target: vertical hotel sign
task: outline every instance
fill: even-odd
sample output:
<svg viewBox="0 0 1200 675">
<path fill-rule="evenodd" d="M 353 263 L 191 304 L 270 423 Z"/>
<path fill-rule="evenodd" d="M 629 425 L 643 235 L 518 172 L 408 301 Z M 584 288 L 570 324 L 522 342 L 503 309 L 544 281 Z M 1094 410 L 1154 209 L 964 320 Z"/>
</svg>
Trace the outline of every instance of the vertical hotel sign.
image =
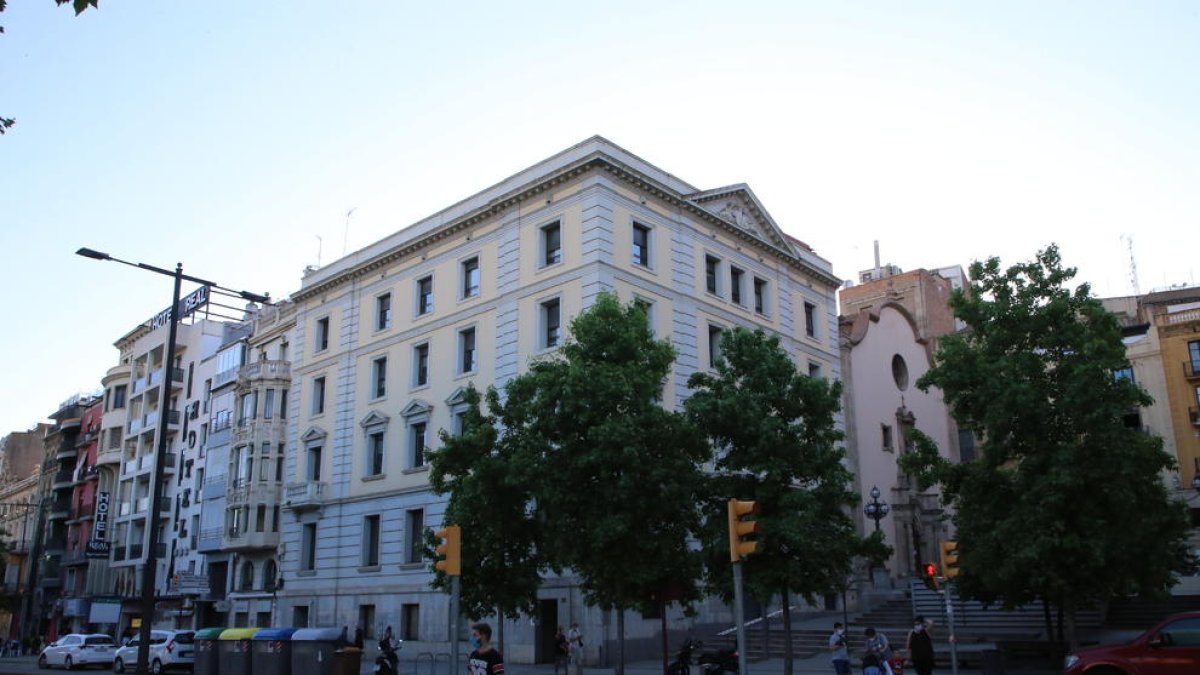
<svg viewBox="0 0 1200 675">
<path fill-rule="evenodd" d="M 109 493 L 102 491 L 97 493 L 92 535 L 86 546 L 86 558 L 93 559 L 108 559 L 110 550 L 110 543 L 107 536 L 107 530 L 109 510 Z"/>
</svg>

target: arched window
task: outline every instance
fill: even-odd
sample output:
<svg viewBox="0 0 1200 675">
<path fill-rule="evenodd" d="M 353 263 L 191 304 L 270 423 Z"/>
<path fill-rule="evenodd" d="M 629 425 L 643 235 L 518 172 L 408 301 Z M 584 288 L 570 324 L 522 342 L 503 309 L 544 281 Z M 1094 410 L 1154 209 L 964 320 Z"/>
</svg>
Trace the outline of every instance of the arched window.
<svg viewBox="0 0 1200 675">
<path fill-rule="evenodd" d="M 241 568 L 241 575 L 239 587 L 239 590 L 244 591 L 248 591 L 253 588 L 254 576 L 254 567 L 252 562 L 246 561 Z"/>
<path fill-rule="evenodd" d="M 278 575 L 277 563 L 272 559 L 268 559 L 265 564 L 264 569 L 264 586 L 266 590 L 273 591 L 277 589 Z"/>
</svg>

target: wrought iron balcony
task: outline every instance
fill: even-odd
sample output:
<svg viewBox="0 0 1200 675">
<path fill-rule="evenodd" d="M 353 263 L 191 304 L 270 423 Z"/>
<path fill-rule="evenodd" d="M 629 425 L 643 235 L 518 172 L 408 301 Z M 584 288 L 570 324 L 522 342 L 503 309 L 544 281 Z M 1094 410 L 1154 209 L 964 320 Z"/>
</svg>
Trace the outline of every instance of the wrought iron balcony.
<svg viewBox="0 0 1200 675">
<path fill-rule="evenodd" d="M 286 489 L 285 507 L 297 511 L 301 511 L 322 508 L 329 488 L 327 483 L 316 481 L 305 481 L 289 484 Z"/>
</svg>

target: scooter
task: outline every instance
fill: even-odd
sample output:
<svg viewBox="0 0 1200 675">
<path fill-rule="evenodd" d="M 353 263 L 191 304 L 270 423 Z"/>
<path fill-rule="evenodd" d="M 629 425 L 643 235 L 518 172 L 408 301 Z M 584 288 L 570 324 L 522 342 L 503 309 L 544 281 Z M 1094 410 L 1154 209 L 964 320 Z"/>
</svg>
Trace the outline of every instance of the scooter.
<svg viewBox="0 0 1200 675">
<path fill-rule="evenodd" d="M 699 667 L 700 675 L 719 675 L 725 671 L 738 673 L 738 655 L 736 649 L 729 648 L 699 654 L 697 661 Z M 692 658 L 694 653 L 702 647 L 701 642 L 688 638 L 681 645 L 674 662 L 668 666 L 667 675 L 691 675 Z"/>
<path fill-rule="evenodd" d="M 379 654 L 376 658 L 373 671 L 374 675 L 398 675 L 398 651 L 402 646 L 403 640 L 381 640 L 379 643 Z"/>
</svg>

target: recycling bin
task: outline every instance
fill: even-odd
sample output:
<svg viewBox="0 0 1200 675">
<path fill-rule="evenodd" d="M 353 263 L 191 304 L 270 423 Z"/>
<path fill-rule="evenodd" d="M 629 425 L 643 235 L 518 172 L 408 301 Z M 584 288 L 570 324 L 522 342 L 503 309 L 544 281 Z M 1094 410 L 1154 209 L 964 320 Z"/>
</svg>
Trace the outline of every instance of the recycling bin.
<svg viewBox="0 0 1200 675">
<path fill-rule="evenodd" d="M 226 628 L 205 628 L 195 632 L 194 641 L 194 675 L 219 675 L 218 644 L 219 636 Z"/>
<path fill-rule="evenodd" d="M 256 628 L 229 628 L 222 631 L 218 639 L 217 646 L 220 675 L 251 675 L 251 640 L 260 629 Z"/>
<path fill-rule="evenodd" d="M 294 628 L 266 628 L 258 631 L 253 637 L 251 643 L 252 654 L 251 658 L 252 672 L 256 675 L 290 675 L 292 671 L 292 635 L 298 630 Z"/>
<path fill-rule="evenodd" d="M 291 635 L 291 672 L 309 675 L 358 675 L 361 668 L 362 651 L 344 644 L 341 638 L 341 630 L 336 628 L 306 628 L 297 630 Z"/>
</svg>

